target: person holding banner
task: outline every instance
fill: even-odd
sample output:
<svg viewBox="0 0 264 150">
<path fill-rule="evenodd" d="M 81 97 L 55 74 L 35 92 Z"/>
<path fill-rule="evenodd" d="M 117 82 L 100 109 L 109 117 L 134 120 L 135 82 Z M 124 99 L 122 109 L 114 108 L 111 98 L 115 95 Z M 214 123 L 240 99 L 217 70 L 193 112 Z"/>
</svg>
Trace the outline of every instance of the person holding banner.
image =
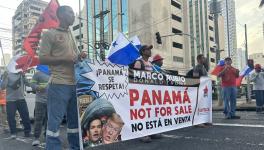
<svg viewBox="0 0 264 150">
<path fill-rule="evenodd" d="M 61 150 L 61 142 L 59 138 L 59 129 L 65 113 L 67 117 L 67 130 L 69 145 L 71 150 L 79 150 L 80 148 L 78 121 L 77 99 L 76 96 L 76 84 L 74 74 L 74 63 L 81 59 L 83 59 L 88 55 L 84 52 L 79 53 L 69 27 L 73 25 L 75 17 L 72 8 L 69 6 L 60 6 L 57 10 L 57 17 L 60 23 L 58 28 L 49 30 L 43 33 L 41 39 L 39 56 L 40 64 L 48 65 L 51 71 L 51 77 L 48 92 L 47 110 L 48 112 L 48 123 L 46 135 L 46 150 Z"/>
<path fill-rule="evenodd" d="M 149 59 L 151 56 L 151 49 L 154 47 L 151 45 L 143 45 L 140 49 L 139 51 L 142 58 L 141 58 L 138 60 L 136 60 L 132 68 L 136 70 L 142 70 L 149 71 L 153 71 L 153 66 L 149 60 Z"/>
<path fill-rule="evenodd" d="M 254 92 L 255 90 L 256 98 L 256 113 L 260 114 L 260 112 L 261 114 L 263 110 L 264 111 L 263 107 L 264 103 L 264 72 L 261 71 L 261 66 L 260 64 L 256 64 L 254 68 L 255 68 L 255 72 L 254 73 L 250 75 L 250 81 L 254 83 L 253 88 Z"/>
<path fill-rule="evenodd" d="M 151 51 L 153 47 L 152 45 L 143 45 L 140 49 L 139 51 L 141 56 L 141 58 L 134 63 L 134 65 L 133 69 L 137 70 L 148 71 L 155 71 L 152 69 L 154 69 L 152 64 L 149 60 L 149 58 L 150 58 L 152 54 Z M 141 138 L 141 141 L 145 143 L 148 143 L 152 141 L 152 138 L 155 139 L 161 138 L 161 134 L 154 134 L 156 135 L 146 136 Z"/>
<path fill-rule="evenodd" d="M 236 79 L 239 75 L 239 70 L 233 67 L 232 66 L 232 60 L 230 57 L 226 57 L 228 58 L 225 58 L 225 64 L 224 68 L 218 75 L 218 77 L 221 77 L 222 81 L 222 87 L 224 103 L 224 114 L 226 119 L 240 119 L 240 116 L 236 116 L 235 114 L 236 108 L 236 100 L 237 92 L 236 83 Z"/>
<path fill-rule="evenodd" d="M 209 76 L 208 75 L 206 67 L 206 59 L 203 54 L 198 54 L 196 58 L 198 63 L 193 69 L 193 77 L 199 77 L 199 78 L 203 76 L 205 77 Z M 198 125 L 195 127 L 205 127 L 212 126 L 212 123 L 206 123 Z"/>
<path fill-rule="evenodd" d="M 153 58 L 151 64 L 152 62 L 153 68 L 153 70 L 157 72 L 161 72 L 164 71 L 160 68 L 163 66 L 163 61 L 164 57 L 163 59 L 159 54 L 156 54 Z"/>
</svg>

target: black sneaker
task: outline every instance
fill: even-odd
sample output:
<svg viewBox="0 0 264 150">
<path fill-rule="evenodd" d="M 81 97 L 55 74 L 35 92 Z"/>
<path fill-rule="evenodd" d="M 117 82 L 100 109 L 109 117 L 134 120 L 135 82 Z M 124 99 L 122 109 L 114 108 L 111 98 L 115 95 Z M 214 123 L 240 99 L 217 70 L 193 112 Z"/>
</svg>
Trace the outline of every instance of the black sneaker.
<svg viewBox="0 0 264 150">
<path fill-rule="evenodd" d="M 231 119 L 240 119 L 242 117 L 238 116 L 231 116 L 230 120 Z"/>
</svg>

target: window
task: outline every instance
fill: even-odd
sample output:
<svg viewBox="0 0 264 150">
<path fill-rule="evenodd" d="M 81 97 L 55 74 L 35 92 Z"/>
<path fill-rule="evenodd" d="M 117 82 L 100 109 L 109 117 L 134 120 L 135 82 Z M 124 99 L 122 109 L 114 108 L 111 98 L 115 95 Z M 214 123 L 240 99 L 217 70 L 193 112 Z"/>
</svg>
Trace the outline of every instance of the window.
<svg viewBox="0 0 264 150">
<path fill-rule="evenodd" d="M 171 0 L 171 5 L 172 5 L 180 9 L 181 9 L 181 5 L 175 1 L 173 0 Z"/>
<path fill-rule="evenodd" d="M 209 30 L 214 31 L 214 28 L 211 26 L 209 26 Z"/>
<path fill-rule="evenodd" d="M 172 15 L 172 19 L 177 21 L 180 22 L 182 21 L 182 18 L 173 14 Z"/>
<path fill-rule="evenodd" d="M 215 52 L 215 48 L 210 47 L 210 51 L 213 52 Z"/>
<path fill-rule="evenodd" d="M 182 57 L 174 56 L 173 57 L 173 61 L 176 62 L 182 62 L 183 63 L 184 62 Z"/>
<path fill-rule="evenodd" d="M 38 16 L 36 17 L 40 16 L 40 14 L 33 12 L 32 13 L 33 16 Z"/>
<path fill-rule="evenodd" d="M 79 51 L 80 50 L 83 50 L 84 48 L 84 46 L 82 45 L 80 46 L 78 46 Z"/>
<path fill-rule="evenodd" d="M 211 58 L 211 62 L 215 63 L 215 59 L 213 58 Z"/>
<path fill-rule="evenodd" d="M 41 9 L 37 7 L 31 6 L 30 5 L 30 9 L 40 11 Z"/>
<path fill-rule="evenodd" d="M 80 38 L 79 34 L 78 36 L 75 37 L 78 41 Z M 81 38 L 83 38 L 83 34 L 81 34 Z"/>
<path fill-rule="evenodd" d="M 78 28 L 79 30 L 79 24 L 73 27 L 73 31 L 77 30 Z M 83 27 L 83 23 L 81 23 L 81 27 Z"/>
<path fill-rule="evenodd" d="M 24 29 L 28 29 L 28 26 L 26 25 L 24 25 Z"/>
<path fill-rule="evenodd" d="M 212 37 L 210 37 L 210 41 L 213 41 L 214 43 L 214 38 Z"/>
<path fill-rule="evenodd" d="M 183 47 L 183 45 L 179 43 L 175 42 L 173 42 L 173 47 L 176 48 L 182 49 Z"/>
<path fill-rule="evenodd" d="M 183 32 L 175 28 L 172 28 L 172 33 L 178 34 L 179 33 L 181 33 Z M 180 35 L 182 34 L 179 34 Z"/>
<path fill-rule="evenodd" d="M 209 15 L 209 19 L 213 21 L 213 17 Z"/>
</svg>

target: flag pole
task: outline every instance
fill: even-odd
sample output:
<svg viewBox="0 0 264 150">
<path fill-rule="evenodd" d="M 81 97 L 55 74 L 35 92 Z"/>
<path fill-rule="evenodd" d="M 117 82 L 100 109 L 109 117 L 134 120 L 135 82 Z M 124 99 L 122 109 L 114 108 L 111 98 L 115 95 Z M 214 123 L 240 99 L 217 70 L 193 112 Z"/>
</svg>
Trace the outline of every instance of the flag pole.
<svg viewBox="0 0 264 150">
<path fill-rule="evenodd" d="M 0 40 L 0 44 L 2 55 L 3 60 L 4 64 L 5 68 L 6 66 L 6 64 L 4 56 L 3 49 L 1 41 L 1 38 Z"/>
</svg>

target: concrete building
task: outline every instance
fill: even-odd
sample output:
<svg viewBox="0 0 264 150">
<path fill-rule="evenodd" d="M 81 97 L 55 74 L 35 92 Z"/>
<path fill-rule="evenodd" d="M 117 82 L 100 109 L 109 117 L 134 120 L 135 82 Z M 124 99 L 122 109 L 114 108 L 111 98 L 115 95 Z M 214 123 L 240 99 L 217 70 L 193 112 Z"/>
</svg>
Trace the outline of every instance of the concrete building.
<svg viewBox="0 0 264 150">
<path fill-rule="evenodd" d="M 7 53 L 4 53 L 4 57 L 1 58 L 1 66 L 5 66 L 8 65 L 11 59 L 11 55 Z M 4 59 L 3 60 L 3 58 L 4 58 Z"/>
<path fill-rule="evenodd" d="M 40 0 L 23 0 L 19 6 L 18 6 L 12 19 L 12 37 L 13 53 L 12 51 L 13 56 L 18 54 L 22 54 L 23 53 L 22 48 L 24 38 L 27 36 L 36 23 L 39 17 L 45 8 L 47 7 L 48 3 L 44 1 Z"/>
<path fill-rule="evenodd" d="M 233 65 L 238 68 L 237 59 L 239 59 L 237 56 L 237 41 L 236 24 L 236 20 L 235 5 L 235 1 L 233 0 L 216 0 L 217 5 L 215 9 L 211 11 L 218 13 L 224 17 L 224 24 L 225 42 L 225 50 L 226 56 L 230 56 L 233 60 L 234 64 Z"/>
<path fill-rule="evenodd" d="M 86 18 L 87 14 L 86 16 L 86 5 L 84 5 L 84 7 L 81 12 L 81 15 L 77 14 L 74 16 L 76 16 L 74 24 L 73 24 L 71 29 L 72 31 L 72 33 L 75 39 L 76 45 L 80 51 L 84 50 L 88 50 L 88 46 L 89 46 L 87 42 L 87 25 L 88 23 L 85 18 Z M 92 54 L 88 54 L 89 56 Z M 81 29 L 80 27 L 81 25 Z"/>
<path fill-rule="evenodd" d="M 256 53 L 249 55 L 249 59 L 253 59 L 254 60 L 254 64 L 261 64 L 263 69 L 264 67 L 264 54 L 262 53 Z"/>
<path fill-rule="evenodd" d="M 154 47 L 153 51 L 153 55 L 159 53 L 164 59 L 164 68 L 168 69 L 177 70 L 183 74 L 187 72 L 191 67 L 190 56 L 191 54 L 189 50 L 190 48 L 189 24 L 188 9 L 188 1 L 184 0 L 143 0 L 130 0 L 129 3 L 129 36 L 138 35 L 140 39 L 143 44 L 152 44 Z M 161 36 L 163 36 L 182 33 L 186 33 L 186 35 L 176 35 L 172 36 L 162 37 L 162 44 L 160 45 L 156 43 L 156 38 L 154 33 L 159 32 Z"/>
</svg>

